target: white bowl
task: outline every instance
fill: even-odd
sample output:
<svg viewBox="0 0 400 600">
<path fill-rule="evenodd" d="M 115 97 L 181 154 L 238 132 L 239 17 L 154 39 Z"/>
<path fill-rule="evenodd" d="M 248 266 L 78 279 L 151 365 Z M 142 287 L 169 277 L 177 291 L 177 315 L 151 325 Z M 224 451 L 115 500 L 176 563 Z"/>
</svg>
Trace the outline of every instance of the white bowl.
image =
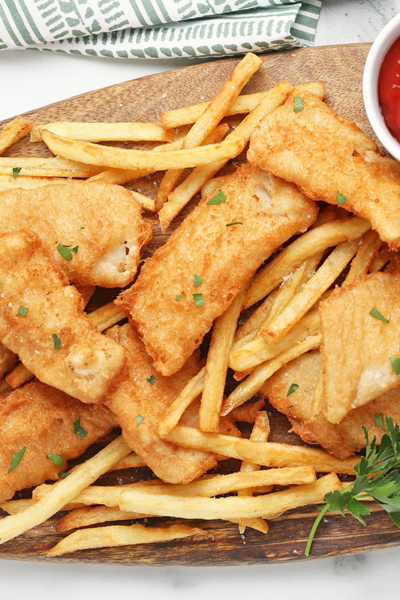
<svg viewBox="0 0 400 600">
<path fill-rule="evenodd" d="M 390 132 L 384 120 L 378 98 L 378 80 L 381 66 L 384 58 L 391 47 L 400 36 L 400 13 L 384 27 L 373 44 L 368 55 L 364 69 L 363 78 L 363 96 L 365 109 L 371 125 L 376 135 L 382 144 L 391 155 L 400 161 L 400 145 Z"/>
</svg>

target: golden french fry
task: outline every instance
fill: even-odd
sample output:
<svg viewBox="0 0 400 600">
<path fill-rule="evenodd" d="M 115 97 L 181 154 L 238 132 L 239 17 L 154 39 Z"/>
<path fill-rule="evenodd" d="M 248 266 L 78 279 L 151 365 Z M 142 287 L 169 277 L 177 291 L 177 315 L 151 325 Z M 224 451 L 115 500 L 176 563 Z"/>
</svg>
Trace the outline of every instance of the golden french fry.
<svg viewBox="0 0 400 600">
<path fill-rule="evenodd" d="M 137 524 L 129 526 L 111 526 L 81 530 L 75 532 L 63 539 L 46 554 L 50 557 L 58 556 L 80 550 L 107 547 L 116 547 L 139 544 L 163 542 L 187 537 L 195 535 L 204 535 L 204 531 L 197 528 L 193 528 L 183 525 L 173 525 L 169 527 L 145 527 L 142 525 Z"/>
<path fill-rule="evenodd" d="M 346 285 L 354 281 L 357 276 L 368 273 L 373 260 L 378 253 L 382 243 L 377 232 L 370 230 L 365 235 L 351 264 L 350 269 L 342 285 Z"/>
<path fill-rule="evenodd" d="M 160 212 L 160 222 L 164 232 L 169 224 L 181 210 L 200 189 L 210 179 L 226 164 L 227 160 L 222 160 L 202 168 L 195 169 L 189 176 L 168 198 L 168 202 L 166 202 Z M 244 139 L 247 143 L 255 128 L 264 116 L 270 113 L 284 102 L 292 90 L 292 86 L 286 82 L 282 82 L 265 95 L 260 103 L 242 122 L 238 127 L 227 136 L 226 140 Z"/>
<path fill-rule="evenodd" d="M 265 401 L 262 399 L 251 404 L 247 404 L 239 407 L 231 412 L 230 415 L 233 421 L 240 422 L 244 422 L 254 424 L 256 418 L 259 411 L 261 411 L 265 404 Z"/>
<path fill-rule="evenodd" d="M 0 521 L 0 544 L 1 544 L 42 523 L 61 509 L 78 495 L 84 489 L 104 473 L 108 471 L 110 467 L 132 451 L 120 436 L 96 455 L 77 467 L 70 475 L 54 484 L 48 494 L 33 505 L 18 514 L 9 516 Z"/>
<path fill-rule="evenodd" d="M 263 338 L 257 337 L 243 346 L 233 347 L 229 355 L 229 367 L 237 371 L 246 371 L 254 368 L 260 364 L 276 357 L 303 341 L 309 336 L 314 336 L 318 334 L 320 329 L 320 322 L 319 311 L 315 310 L 305 315 L 291 330 L 281 341 L 276 344 L 272 344 Z"/>
<path fill-rule="evenodd" d="M 87 506 L 75 509 L 61 518 L 55 527 L 56 533 L 65 533 L 73 529 L 77 529 L 81 527 L 108 522 L 145 518 L 149 516 L 140 513 L 126 512 L 121 512 L 118 508 L 101 506 L 90 507 Z"/>
<path fill-rule="evenodd" d="M 203 431 L 212 431 L 217 432 L 219 428 L 219 423 L 220 411 L 223 399 L 226 378 L 228 367 L 229 352 L 232 345 L 238 319 L 243 301 L 244 293 L 244 289 L 233 301 L 226 311 L 219 317 L 215 320 L 213 328 L 212 337 L 208 353 L 206 367 L 206 371 L 199 413 L 199 428 Z"/>
<path fill-rule="evenodd" d="M 18 176 L 57 177 L 66 177 L 83 178 L 90 177 L 99 173 L 104 169 L 100 167 L 92 165 L 83 164 L 74 160 L 68 160 L 58 157 L 45 158 L 33 157 L 8 157 L 0 156 L 0 175 L 13 176 L 13 169 L 17 168 L 21 169 Z"/>
<path fill-rule="evenodd" d="M 173 131 L 168 131 L 163 127 L 159 125 L 150 123 L 112 123 L 94 122 L 90 123 L 76 122 L 54 122 L 36 126 L 31 130 L 30 142 L 37 142 L 42 141 L 41 131 L 45 129 L 62 137 L 92 142 L 109 141 L 171 141 L 173 135 Z"/>
<path fill-rule="evenodd" d="M 342 489 L 341 483 L 335 474 L 331 473 L 310 484 L 298 486 L 282 491 L 256 497 L 201 498 L 154 495 L 133 490 L 125 490 L 121 495 L 120 506 L 121 510 L 141 510 L 145 505 L 150 513 L 154 515 L 193 519 L 199 518 L 207 520 L 218 519 L 236 519 L 260 517 L 269 518 L 278 516 L 287 510 L 310 504 L 323 502 L 325 495 L 329 492 Z M 262 445 L 256 441 L 252 443 Z"/>
<path fill-rule="evenodd" d="M 359 217 L 353 217 L 348 219 L 329 222 L 307 232 L 287 247 L 263 269 L 256 274 L 246 293 L 243 309 L 251 306 L 266 296 L 279 285 L 283 278 L 287 276 L 300 264 L 310 257 L 340 243 L 356 240 L 366 233 L 371 227 L 368 221 Z"/>
<path fill-rule="evenodd" d="M 284 309 L 281 313 L 260 328 L 259 333 L 264 338 L 272 343 L 278 343 L 311 308 L 334 282 L 342 272 L 356 253 L 360 242 L 356 241 L 341 243 L 335 248 L 309 281 L 304 286 L 301 290 Z"/>
<path fill-rule="evenodd" d="M 264 466 L 277 468 L 310 465 L 318 472 L 330 472 L 346 474 L 354 474 L 353 467 L 359 457 L 354 456 L 344 461 L 338 459 L 323 450 L 309 447 L 267 442 L 263 443 L 241 438 L 237 438 L 216 433 L 202 432 L 197 429 L 180 425 L 178 425 L 164 438 L 179 446 L 212 452 L 240 460 L 244 460 Z"/>
<path fill-rule="evenodd" d="M 155 201 L 152 199 L 138 192 L 130 190 L 131 193 L 134 199 L 140 204 L 143 209 L 154 213 L 156 209 L 155 206 Z"/>
<path fill-rule="evenodd" d="M 113 471 L 146 466 L 145 462 L 141 458 L 141 457 L 133 453 L 131 453 L 116 464 L 111 467 L 110 472 Z"/>
<path fill-rule="evenodd" d="M 5 379 L 2 379 L 0 383 L 0 395 L 6 393 L 7 393 L 12 390 L 12 388 Z"/>
<path fill-rule="evenodd" d="M 184 168 L 207 164 L 218 160 L 234 158 L 243 150 L 246 142 L 242 139 L 232 140 L 206 146 L 202 146 L 191 149 L 184 149 L 175 151 L 163 152 L 144 151 L 131 149 L 123 149 L 115 147 L 105 146 L 60 137 L 44 129 L 42 133 L 43 140 L 52 152 L 67 159 L 73 159 L 99 166 L 133 170 L 138 169 L 166 170 L 175 167 Z"/>
<path fill-rule="evenodd" d="M 10 500 L 3 503 L 0 507 L 1 508 L 10 514 L 16 514 L 35 504 L 37 502 L 33 499 L 22 499 L 18 500 Z M 64 506 L 64 510 L 70 510 L 80 506 L 82 506 L 77 503 L 71 502 Z"/>
<path fill-rule="evenodd" d="M 20 175 L 16 178 L 12 176 L 8 175 L 0 175 L 0 191 L 5 191 L 15 189 L 33 189 L 38 187 L 42 187 L 51 184 L 64 184 L 68 183 L 68 179 L 64 178 L 54 177 L 46 177 L 22 176 Z"/>
<path fill-rule="evenodd" d="M 0 132 L 0 155 L 4 153 L 9 147 L 18 141 L 27 134 L 28 134 L 32 127 L 32 123 L 21 116 L 17 116 L 17 117 L 7 124 Z"/>
<path fill-rule="evenodd" d="M 184 138 L 183 147 L 187 149 L 192 149 L 200 146 L 210 132 L 213 131 L 235 100 L 244 86 L 263 63 L 259 57 L 252 53 L 248 53 L 237 65 L 229 78 L 223 85 L 219 91 Z M 174 188 L 182 173 L 182 167 L 172 167 L 172 170 L 166 173 L 161 184 L 157 195 L 156 208 L 159 211 L 170 193 Z"/>
<path fill-rule="evenodd" d="M 206 371 L 206 367 L 203 367 L 196 376 L 191 379 L 171 405 L 167 411 L 163 420 L 159 424 L 159 434 L 161 437 L 167 435 L 178 423 L 182 415 L 188 406 L 202 393 L 203 389 Z"/>
<path fill-rule="evenodd" d="M 242 382 L 228 397 L 223 403 L 221 411 L 221 415 L 226 415 L 235 408 L 243 404 L 257 393 L 268 379 L 288 362 L 301 355 L 309 351 L 320 347 L 321 339 L 321 334 L 311 336 L 296 344 L 278 356 L 257 366 L 247 379 Z"/>
<path fill-rule="evenodd" d="M 388 248 L 384 243 L 377 255 L 372 261 L 369 269 L 369 273 L 381 270 L 396 254 Z"/>
</svg>

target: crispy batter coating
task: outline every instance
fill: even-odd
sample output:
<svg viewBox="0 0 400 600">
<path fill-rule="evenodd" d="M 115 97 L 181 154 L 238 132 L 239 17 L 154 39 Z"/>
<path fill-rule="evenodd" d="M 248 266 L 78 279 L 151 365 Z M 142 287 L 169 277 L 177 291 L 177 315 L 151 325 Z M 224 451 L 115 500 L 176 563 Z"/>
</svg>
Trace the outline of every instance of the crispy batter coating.
<svg viewBox="0 0 400 600">
<path fill-rule="evenodd" d="M 390 417 L 396 422 L 400 422 L 400 388 L 393 389 L 366 405 L 353 410 L 337 425 L 331 424 L 322 413 L 312 418 L 312 406 L 315 389 L 322 368 L 320 354 L 318 350 L 304 355 L 292 361 L 270 378 L 262 388 L 261 392 L 277 410 L 285 414 L 289 419 L 292 425 L 292 430 L 308 443 L 317 443 L 330 453 L 343 460 L 348 458 L 365 447 L 366 441 L 361 426 L 365 426 L 368 430 L 371 439 L 376 435 L 378 444 L 384 432 L 375 424 L 374 415 L 379 414 Z M 292 383 L 296 383 L 300 388 L 288 396 L 288 389 Z"/>
<path fill-rule="evenodd" d="M 16 491 L 44 483 L 47 479 L 58 479 L 58 473 L 67 471 L 67 461 L 79 456 L 93 443 L 117 426 L 114 416 L 104 405 L 86 405 L 62 392 L 35 380 L 20 388 L 11 392 L 0 401 L 0 503 L 13 497 Z M 26 450 L 19 464 L 12 472 L 8 473 L 13 455 L 25 446 Z M 81 416 L 80 424 L 87 434 L 85 439 L 74 433 L 74 421 Z M 63 465 L 59 468 L 46 456 L 50 454 L 57 454 L 63 458 Z"/>
<path fill-rule="evenodd" d="M 141 208 L 129 191 L 122 187 L 105 183 L 72 181 L 62 185 L 50 185 L 30 190 L 18 189 L 0 193 L 0 233 L 8 233 L 24 229 L 33 233 L 40 238 L 46 251 L 62 267 L 70 281 L 84 285 L 93 285 L 105 287 L 123 287 L 132 281 L 136 273 L 140 258 L 141 251 L 152 236 L 152 225 L 141 217 Z M 72 257 L 69 261 L 61 255 L 57 248 L 59 244 L 73 248 L 78 247 L 78 251 L 70 253 Z"/>
<path fill-rule="evenodd" d="M 140 456 L 159 478 L 168 483 L 188 483 L 217 464 L 214 455 L 199 451 L 181 448 L 161 439 L 158 434 L 158 426 L 166 411 L 190 379 L 199 372 L 200 366 L 197 356 L 192 356 L 181 370 L 172 377 L 164 377 L 156 372 L 137 333 L 131 325 L 115 326 L 107 332 L 106 336 L 124 346 L 127 359 L 126 366 L 121 374 L 118 388 L 109 394 L 107 404 L 115 415 L 127 443 Z M 182 422 L 189 425 L 184 415 Z"/>
<path fill-rule="evenodd" d="M 19 358 L 12 352 L 0 343 L 0 379 L 15 365 Z"/>
<path fill-rule="evenodd" d="M 251 138 L 248 161 L 298 185 L 307 196 L 316 200 L 324 200 L 332 204 L 337 204 L 337 193 L 342 194 L 346 199 L 342 207 L 369 220 L 382 239 L 393 248 L 400 247 L 400 167 L 393 159 L 381 156 L 375 143 L 352 122 L 336 114 L 312 93 L 295 93 L 302 98 L 304 109 L 295 113 L 293 96 L 289 97 L 285 104 L 263 119 Z"/>
<path fill-rule="evenodd" d="M 249 279 L 274 250 L 293 235 L 308 228 L 316 220 L 317 206 L 298 191 L 296 187 L 272 176 L 255 167 L 247 165 L 241 167 L 222 184 L 222 203 L 209 205 L 214 193 L 203 200 L 183 222 L 162 247 L 146 261 L 135 284 L 121 295 L 117 301 L 124 307 L 139 330 L 149 354 L 153 359 L 157 370 L 167 376 L 179 371 L 185 362 L 198 346 L 216 318 L 224 312 Z M 200 276 L 202 283 L 195 286 L 194 275 Z"/>
<path fill-rule="evenodd" d="M 392 272 L 378 272 L 356 278 L 353 284 L 334 290 L 328 299 L 320 305 L 321 327 L 322 338 L 321 351 L 323 366 L 323 397 L 324 413 L 330 422 L 337 423 L 351 410 L 367 403 L 380 396 L 388 390 L 400 386 L 400 378 L 396 373 L 389 359 L 399 356 L 400 328 L 400 270 Z M 389 321 L 389 324 L 369 314 L 374 307 Z"/>
<path fill-rule="evenodd" d="M 18 355 L 25 366 L 43 382 L 59 389 L 84 402 L 100 402 L 117 374 L 121 371 L 125 361 L 123 347 L 97 332 L 83 309 L 83 299 L 74 286 L 70 286 L 64 272 L 44 252 L 39 239 L 27 233 L 20 232 L 0 236 L 0 279 L 2 283 L 0 297 L 0 341 L 10 350 Z"/>
</svg>

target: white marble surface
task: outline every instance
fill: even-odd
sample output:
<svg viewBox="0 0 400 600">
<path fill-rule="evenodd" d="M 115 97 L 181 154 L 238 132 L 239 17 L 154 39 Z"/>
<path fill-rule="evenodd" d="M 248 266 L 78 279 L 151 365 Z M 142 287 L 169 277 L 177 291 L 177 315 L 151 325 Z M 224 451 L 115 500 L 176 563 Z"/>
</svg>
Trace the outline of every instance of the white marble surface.
<svg viewBox="0 0 400 600">
<path fill-rule="evenodd" d="M 211 600 L 223 596 L 233 600 L 238 600 L 246 596 L 275 600 L 293 597 L 297 600 L 308 600 L 318 597 L 328 600 L 334 600 L 338 597 L 367 600 L 378 596 L 393 600 L 398 597 L 398 587 L 394 582 L 400 555 L 399 548 L 353 556 L 277 565 L 247 567 L 179 568 L 155 568 L 72 565 L 0 561 L 0 598 L 6 600 L 25 598 L 32 600 L 96 599 L 105 600 L 116 594 L 151 600 L 156 598 L 179 600 L 190 596 L 191 600 L 198 600 L 205 596 Z M 74 95 L 135 78 L 192 64 L 190 60 L 122 61 L 14 51 L 0 53 L 0 120 Z M 373 41 L 379 31 L 400 9 L 400 0 L 324 0 L 316 41 L 319 45 Z"/>
</svg>

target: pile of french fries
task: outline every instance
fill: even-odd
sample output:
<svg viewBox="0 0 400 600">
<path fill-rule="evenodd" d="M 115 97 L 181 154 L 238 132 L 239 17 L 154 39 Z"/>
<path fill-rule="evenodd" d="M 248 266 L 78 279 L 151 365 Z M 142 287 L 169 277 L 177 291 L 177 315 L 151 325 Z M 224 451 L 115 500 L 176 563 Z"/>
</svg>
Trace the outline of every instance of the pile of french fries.
<svg viewBox="0 0 400 600">
<path fill-rule="evenodd" d="M 120 436 L 92 458 L 72 469 L 67 477 L 54 484 L 38 486 L 31 499 L 7 501 L 0 507 L 10 515 L 0 520 L 0 544 L 42 523 L 60 510 L 71 510 L 57 523 L 57 533 L 71 533 L 47 553 L 50 557 L 85 549 L 151 543 L 207 534 L 191 524 L 163 527 L 139 524 L 92 527 L 104 523 L 166 517 L 193 520 L 221 519 L 238 524 L 242 534 L 247 526 L 267 534 L 270 521 L 290 509 L 323 502 L 326 493 L 343 488 L 337 474 L 352 474 L 357 457 L 342 461 L 318 448 L 268 442 L 271 425 L 262 401 L 248 403 L 260 391 L 266 380 L 292 359 L 319 347 L 321 340 L 318 306 L 341 276 L 345 286 L 359 275 L 380 269 L 390 260 L 390 254 L 364 219 L 350 216 L 337 206 L 325 208 L 312 228 L 286 246 L 256 274 L 223 315 L 215 321 L 206 364 L 177 397 L 159 425 L 159 436 L 179 446 L 215 453 L 221 461 L 229 457 L 241 460 L 240 471 L 226 475 L 206 475 L 187 485 L 171 485 L 155 480 L 124 485 L 93 485 L 104 472 L 145 466 Z M 56 157 L 52 158 L 0 158 L 0 190 L 19 188 L 28 189 L 53 183 L 63 184 L 70 178 L 125 184 L 164 169 L 165 173 L 155 199 L 131 192 L 146 211 L 157 212 L 163 232 L 197 192 L 207 195 L 218 189 L 225 177 L 216 175 L 229 160 L 241 154 L 259 121 L 283 103 L 294 87 L 283 81 L 267 92 L 239 96 L 240 91 L 262 64 L 261 59 L 248 53 L 211 102 L 161 113 L 162 126 L 148 123 L 49 123 L 36 126 L 19 116 L 0 132 L 0 155 L 30 131 L 32 142 L 44 142 Z M 127 317 L 122 309 L 110 303 L 89 314 L 97 330 L 103 331 Z M 230 415 L 231 421 L 252 423 L 250 439 L 219 434 L 220 417 Z M 34 376 L 20 363 L 0 383 L 0 394 L 17 388 Z M 154 141 L 162 143 L 151 150 L 126 149 L 98 143 L 108 141 Z M 200 398 L 198 429 L 178 424 L 185 409 Z M 234 371 L 238 385 L 226 398 L 225 389 L 228 367 Z M 223 119 L 233 115 L 247 115 L 233 131 Z M 323 97 L 325 87 L 319 82 L 301 86 Z M 239 326 L 241 312 L 257 304 L 257 309 Z M 191 125 L 186 136 L 175 136 L 175 128 Z M 87 302 L 95 289 L 82 287 L 81 292 Z M 182 172 L 186 168 L 194 168 L 182 182 Z M 319 399 L 317 392 L 313 405 L 317 412 Z M 286 487 L 275 492 L 275 486 Z"/>
</svg>

